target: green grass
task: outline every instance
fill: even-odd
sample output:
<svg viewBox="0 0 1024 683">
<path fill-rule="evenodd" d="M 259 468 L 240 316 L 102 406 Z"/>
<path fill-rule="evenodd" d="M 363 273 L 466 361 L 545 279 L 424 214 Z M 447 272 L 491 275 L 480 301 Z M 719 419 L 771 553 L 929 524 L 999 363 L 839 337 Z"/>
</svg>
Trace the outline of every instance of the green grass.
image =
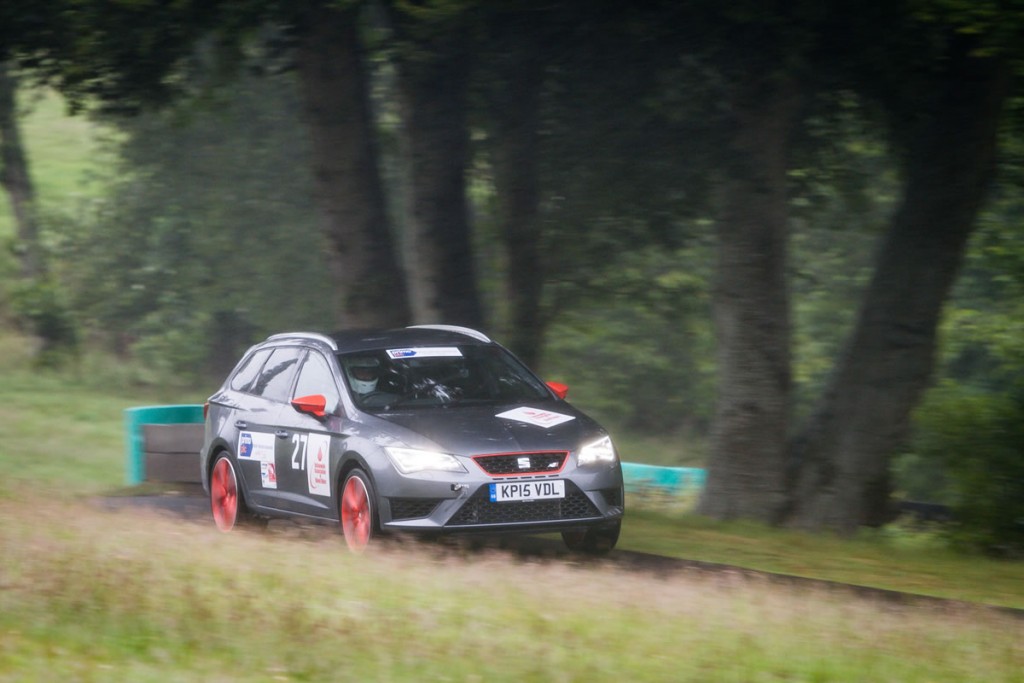
<svg viewBox="0 0 1024 683">
<path fill-rule="evenodd" d="M 101 176 L 113 162 L 114 158 L 104 140 L 115 134 L 110 128 L 98 125 L 83 115 L 69 116 L 64 100 L 51 91 L 23 91 L 19 93 L 20 130 L 40 209 L 70 209 L 78 202 L 95 196 L 102 188 Z M 0 192 L 0 237 L 14 233 L 8 198 L 4 192 Z"/>
<path fill-rule="evenodd" d="M 77 494 L 92 494 L 108 490 L 122 483 L 125 477 L 124 409 L 134 406 L 202 402 L 207 396 L 200 391 L 133 387 L 125 377 L 113 369 L 108 372 L 97 371 L 98 365 L 86 358 L 78 372 L 31 371 L 31 349 L 22 337 L 0 336 L 0 467 L 4 473 L 0 491 L 37 487 L 55 487 Z"/>
<path fill-rule="evenodd" d="M 62 221 L 74 221 L 84 205 L 103 194 L 110 177 L 108 172 L 116 160 L 113 145 L 108 143 L 119 135 L 113 128 L 98 124 L 83 115 L 69 116 L 64 99 L 52 91 L 22 89 L 18 96 L 19 126 L 30 174 L 36 194 L 35 209 L 43 235 L 44 245 L 48 242 L 46 232 L 48 221 L 56 216 Z M 9 199 L 5 191 L 0 190 L 0 279 L 13 277 L 17 270 L 15 252 L 12 248 L 17 232 Z M 7 286 L 0 282 L 0 322 L 10 315 Z"/>
<path fill-rule="evenodd" d="M 896 525 L 877 531 L 866 531 L 854 539 L 773 528 L 748 522 L 720 522 L 690 514 L 665 514 L 655 507 L 634 507 L 624 528 L 620 546 L 645 552 L 710 562 L 730 564 L 771 572 L 953 599 L 1024 609 L 1024 563 L 961 554 L 950 550 L 935 532 L 912 530 Z"/>
<path fill-rule="evenodd" d="M 664 579 L 593 564 L 512 561 L 497 552 L 458 557 L 425 546 L 387 547 L 360 557 L 347 553 L 336 536 L 297 540 L 273 532 L 220 534 L 208 526 L 137 511 L 107 512 L 91 506 L 36 500 L 26 495 L 0 502 L 0 586 L 0 669 L 10 680 L 501 681 L 1019 681 L 1024 661 L 1024 630 L 1019 620 L 978 610 L 886 607 L 825 592 L 773 587 L 693 575 Z"/>
</svg>

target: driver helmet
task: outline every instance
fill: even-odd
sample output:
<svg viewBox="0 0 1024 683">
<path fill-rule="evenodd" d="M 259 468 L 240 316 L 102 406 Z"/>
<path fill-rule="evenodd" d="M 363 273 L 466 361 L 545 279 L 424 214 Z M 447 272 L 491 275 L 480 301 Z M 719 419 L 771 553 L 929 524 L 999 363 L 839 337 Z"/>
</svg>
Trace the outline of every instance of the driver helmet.
<svg viewBox="0 0 1024 683">
<path fill-rule="evenodd" d="M 356 393 L 367 394 L 376 390 L 380 371 L 380 363 L 378 359 L 370 357 L 357 357 L 347 361 L 347 371 L 351 386 Z"/>
</svg>

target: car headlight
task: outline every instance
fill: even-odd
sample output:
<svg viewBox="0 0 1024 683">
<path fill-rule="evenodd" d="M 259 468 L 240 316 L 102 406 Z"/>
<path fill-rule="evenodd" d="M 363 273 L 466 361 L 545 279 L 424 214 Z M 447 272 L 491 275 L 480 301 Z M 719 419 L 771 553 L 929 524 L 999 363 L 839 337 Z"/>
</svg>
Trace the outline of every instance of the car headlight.
<svg viewBox="0 0 1024 683">
<path fill-rule="evenodd" d="M 401 472 L 407 474 L 426 470 L 456 472 L 466 472 L 465 468 L 455 457 L 449 454 L 435 451 L 394 447 L 384 447 L 386 452 L 397 469 Z"/>
<path fill-rule="evenodd" d="M 585 445 L 580 448 L 577 458 L 578 465 L 582 467 L 591 465 L 610 464 L 617 461 L 617 455 L 611 440 L 607 435 L 597 440 Z"/>
</svg>

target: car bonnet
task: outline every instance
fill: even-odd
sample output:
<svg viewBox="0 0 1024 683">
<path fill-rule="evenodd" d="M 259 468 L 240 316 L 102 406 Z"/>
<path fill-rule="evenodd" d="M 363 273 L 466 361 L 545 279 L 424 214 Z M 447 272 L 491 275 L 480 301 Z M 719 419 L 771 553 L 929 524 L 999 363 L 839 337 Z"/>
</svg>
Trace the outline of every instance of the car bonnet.
<svg viewBox="0 0 1024 683">
<path fill-rule="evenodd" d="M 560 450 L 573 451 L 586 442 L 604 433 L 600 426 L 582 412 L 563 402 L 540 401 L 535 403 L 498 406 L 455 406 L 443 409 L 399 411 L 375 414 L 378 419 L 400 427 L 428 440 L 445 452 L 469 456 L 482 454 Z M 424 447 L 417 443 L 409 443 L 414 447 Z"/>
</svg>

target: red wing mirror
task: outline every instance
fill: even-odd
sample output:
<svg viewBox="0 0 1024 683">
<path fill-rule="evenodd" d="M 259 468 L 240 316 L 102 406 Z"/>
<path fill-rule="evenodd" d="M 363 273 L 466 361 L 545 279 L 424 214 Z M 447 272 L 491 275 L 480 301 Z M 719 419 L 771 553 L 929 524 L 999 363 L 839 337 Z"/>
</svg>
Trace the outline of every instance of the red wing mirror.
<svg viewBox="0 0 1024 683">
<path fill-rule="evenodd" d="M 558 398 L 564 400 L 567 396 L 569 388 L 566 384 L 550 381 L 545 384 L 555 393 Z"/>
<path fill-rule="evenodd" d="M 315 394 L 295 398 L 291 402 L 292 406 L 300 413 L 308 414 L 321 419 L 325 417 L 326 413 L 326 397 L 319 394 Z"/>
</svg>

